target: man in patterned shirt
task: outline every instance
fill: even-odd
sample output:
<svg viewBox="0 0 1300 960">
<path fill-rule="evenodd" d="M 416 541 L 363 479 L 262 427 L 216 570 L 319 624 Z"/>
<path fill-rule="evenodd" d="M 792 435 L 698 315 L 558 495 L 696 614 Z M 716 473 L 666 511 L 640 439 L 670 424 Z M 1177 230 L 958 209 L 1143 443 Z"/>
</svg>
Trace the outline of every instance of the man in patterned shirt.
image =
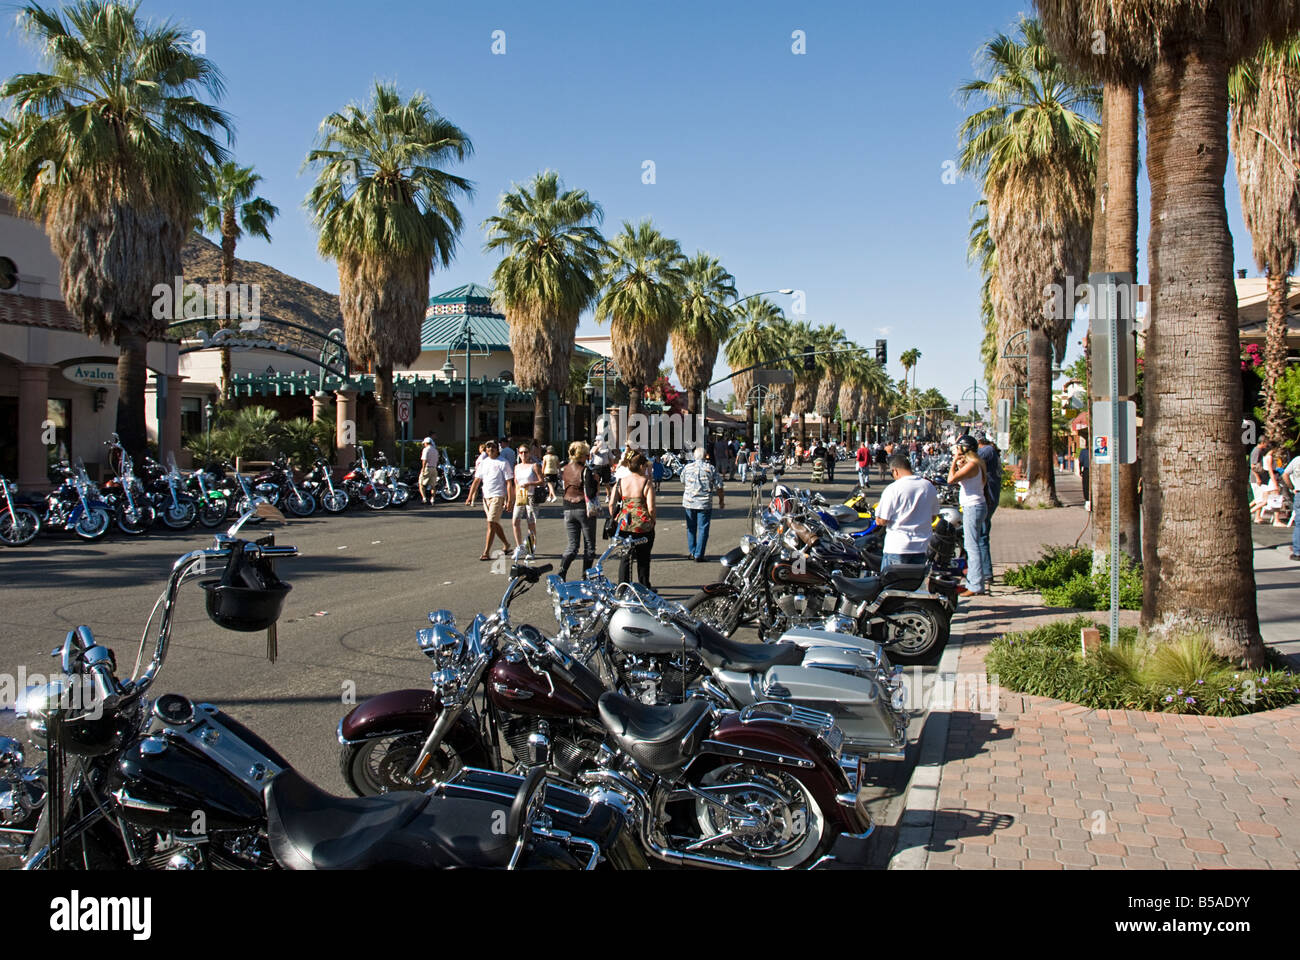
<svg viewBox="0 0 1300 960">
<path fill-rule="evenodd" d="M 725 509 L 725 495 L 722 480 L 718 470 L 713 465 L 706 462 L 704 447 L 698 447 L 694 452 L 694 460 L 683 469 L 681 476 L 683 487 L 682 501 L 686 516 L 688 553 L 695 562 L 703 562 L 708 537 L 712 511 L 712 495 L 717 492 L 719 510 Z"/>
</svg>

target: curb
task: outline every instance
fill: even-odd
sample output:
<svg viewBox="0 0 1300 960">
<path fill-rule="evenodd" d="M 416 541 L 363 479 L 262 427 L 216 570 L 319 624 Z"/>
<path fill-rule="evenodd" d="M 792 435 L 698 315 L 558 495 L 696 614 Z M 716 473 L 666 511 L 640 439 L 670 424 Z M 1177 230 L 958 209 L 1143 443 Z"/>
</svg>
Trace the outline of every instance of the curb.
<svg viewBox="0 0 1300 960">
<path fill-rule="evenodd" d="M 933 836 L 941 775 L 947 747 L 951 708 L 951 703 L 930 709 L 925 718 L 917 763 L 906 787 L 904 808 L 899 820 L 894 849 L 887 870 L 924 870 L 928 862 L 928 849 Z M 961 647 L 964 643 L 963 617 L 952 620 L 949 641 L 941 657 L 932 691 L 945 689 L 946 685 L 955 684 Z"/>
</svg>

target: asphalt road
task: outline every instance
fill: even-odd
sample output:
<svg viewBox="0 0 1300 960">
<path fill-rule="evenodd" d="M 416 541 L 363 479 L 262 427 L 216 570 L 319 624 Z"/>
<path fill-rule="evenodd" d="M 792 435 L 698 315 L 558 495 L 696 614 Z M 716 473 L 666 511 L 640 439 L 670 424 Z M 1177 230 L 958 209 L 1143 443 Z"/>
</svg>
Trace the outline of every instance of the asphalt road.
<svg viewBox="0 0 1300 960">
<path fill-rule="evenodd" d="M 463 626 L 477 613 L 496 609 L 507 579 L 479 560 L 485 531 L 481 509 L 458 503 L 426 508 L 417 502 L 401 510 L 348 512 L 340 516 L 318 515 L 274 525 L 278 543 L 297 545 L 302 556 L 278 563 L 278 574 L 293 585 L 280 622 L 278 662 L 267 663 L 264 635 L 223 631 L 206 617 L 201 589 L 191 582 L 181 592 L 169 656 L 153 691 L 182 693 L 197 702 L 214 702 L 259 733 L 302 773 L 327 790 L 347 794 L 337 763 L 336 726 L 355 701 L 392 689 L 427 686 L 430 666 L 415 644 L 415 635 L 432 609 L 449 608 Z M 26 548 L 0 551 L 0 675 L 13 687 L 21 667 L 28 677 L 57 669 L 49 654 L 77 624 L 90 625 L 98 641 L 114 648 L 122 675 L 129 675 L 144 626 L 175 558 L 211 542 L 208 533 L 197 527 L 183 533 L 157 531 L 137 540 L 115 533 L 100 543 L 86 544 L 69 535 L 45 536 Z M 748 492 L 728 498 L 726 510 L 714 512 L 707 565 L 688 559 L 679 484 L 667 481 L 662 488 L 652 581 L 664 595 L 683 600 L 721 572 L 715 560 L 749 530 Z M 876 818 L 888 825 L 912 764 L 882 762 L 865 788 Z M 538 562 L 557 562 L 565 540 L 558 507 L 543 507 L 539 524 Z M 515 622 L 531 622 L 549 633 L 555 627 L 548 598 L 540 585 L 512 606 Z M 852 490 L 852 471 L 843 470 L 836 484 L 816 485 L 831 498 L 842 500 Z M 10 710 L 0 714 L 0 733 L 14 735 L 20 728 Z M 796 485 L 807 486 L 806 468 L 789 476 Z M 570 569 L 571 578 L 580 574 L 581 558 Z"/>
</svg>

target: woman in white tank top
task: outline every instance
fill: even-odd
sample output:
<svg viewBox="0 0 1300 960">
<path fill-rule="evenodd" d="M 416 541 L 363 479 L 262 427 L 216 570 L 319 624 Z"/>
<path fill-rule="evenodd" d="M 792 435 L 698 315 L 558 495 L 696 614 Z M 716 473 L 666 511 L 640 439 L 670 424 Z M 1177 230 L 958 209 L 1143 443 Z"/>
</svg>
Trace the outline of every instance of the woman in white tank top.
<svg viewBox="0 0 1300 960">
<path fill-rule="evenodd" d="M 980 538 L 988 518 L 985 496 L 985 467 L 977 452 L 977 446 L 973 438 L 963 436 L 958 443 L 958 450 L 951 465 L 948 478 L 950 483 L 957 483 L 961 489 L 960 500 L 963 516 L 964 545 L 967 558 L 967 581 L 965 589 L 958 593 L 963 596 L 987 594 L 986 580 L 993 574 L 991 570 L 983 570 L 980 546 Z"/>
</svg>

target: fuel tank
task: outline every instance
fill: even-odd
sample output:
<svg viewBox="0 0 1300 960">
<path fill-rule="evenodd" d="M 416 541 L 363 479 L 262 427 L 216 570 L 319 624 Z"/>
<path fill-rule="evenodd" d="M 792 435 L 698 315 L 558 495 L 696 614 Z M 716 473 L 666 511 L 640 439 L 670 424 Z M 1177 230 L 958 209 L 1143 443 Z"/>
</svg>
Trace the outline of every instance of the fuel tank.
<svg viewBox="0 0 1300 960">
<path fill-rule="evenodd" d="M 665 625 L 648 613 L 623 607 L 616 611 L 610 619 L 608 631 L 612 643 L 621 650 L 637 655 L 664 654 L 696 649 L 697 641 L 689 633 L 683 638 L 683 631 Z"/>
<path fill-rule="evenodd" d="M 806 565 L 804 572 L 796 572 L 793 563 L 789 561 L 781 561 L 772 565 L 770 569 L 770 576 L 773 582 L 779 584 L 801 586 L 825 586 L 826 579 L 824 575 L 816 570 L 816 564 L 810 563 Z"/>
<path fill-rule="evenodd" d="M 500 709 L 509 713 L 556 717 L 593 717 L 597 715 L 597 701 L 606 688 L 597 676 L 577 661 L 571 659 L 568 668 L 555 661 L 549 661 L 541 674 L 535 673 L 524 659 L 514 660 L 503 656 L 498 658 L 488 674 L 487 697 Z"/>
</svg>

